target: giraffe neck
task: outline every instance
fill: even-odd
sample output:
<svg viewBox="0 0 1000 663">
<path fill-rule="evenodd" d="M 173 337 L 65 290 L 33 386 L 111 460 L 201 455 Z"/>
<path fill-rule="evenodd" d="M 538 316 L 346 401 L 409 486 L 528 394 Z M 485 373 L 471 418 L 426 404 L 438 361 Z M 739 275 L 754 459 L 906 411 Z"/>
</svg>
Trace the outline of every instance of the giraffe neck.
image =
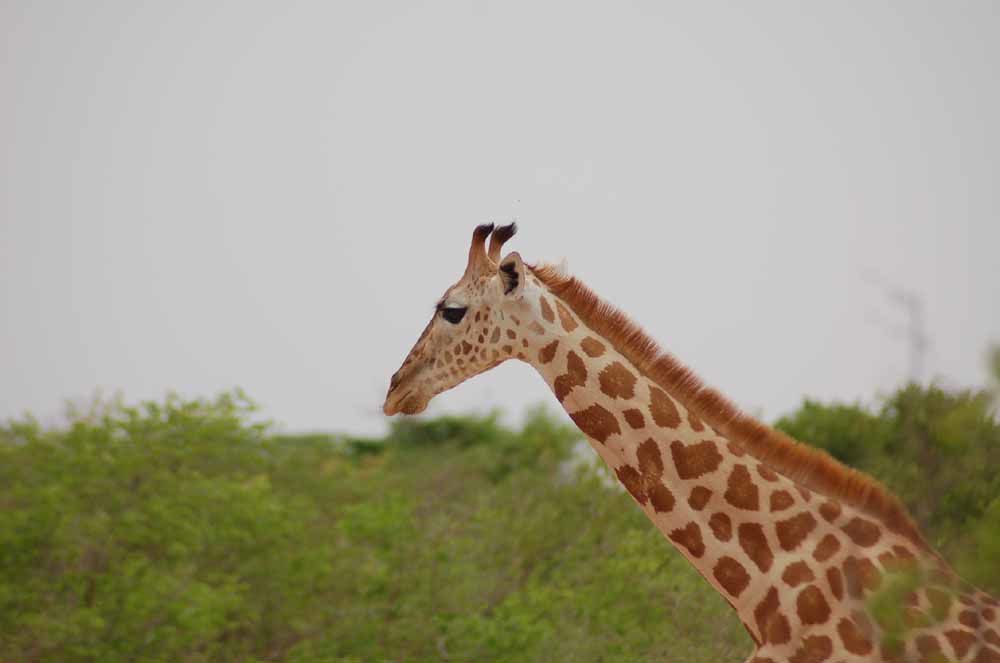
<svg viewBox="0 0 1000 663">
<path fill-rule="evenodd" d="M 873 647 L 875 629 L 864 614 L 863 593 L 893 559 L 916 559 L 922 554 L 910 541 L 848 505 L 810 490 L 777 473 L 746 451 L 743 445 L 716 432 L 655 381 L 645 375 L 556 296 L 542 287 L 524 304 L 535 309 L 531 326 L 521 332 L 530 342 L 522 357 L 537 369 L 574 422 L 652 522 L 730 604 L 759 646 L 792 648 L 808 646 L 820 653 L 827 647 L 852 645 L 860 652 Z M 816 634 L 804 640 L 803 633 Z"/>
</svg>

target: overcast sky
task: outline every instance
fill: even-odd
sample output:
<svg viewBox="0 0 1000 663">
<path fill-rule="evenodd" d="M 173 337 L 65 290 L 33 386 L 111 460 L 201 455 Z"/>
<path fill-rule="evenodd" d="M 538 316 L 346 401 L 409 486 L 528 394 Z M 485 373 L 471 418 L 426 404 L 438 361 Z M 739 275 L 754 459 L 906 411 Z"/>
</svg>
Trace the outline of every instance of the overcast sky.
<svg viewBox="0 0 1000 663">
<path fill-rule="evenodd" d="M 995 2 L 425 2 L 66 2 L 5 0 L 0 10 L 0 419 L 31 411 L 45 418 L 100 388 L 132 399 L 159 398 L 170 389 L 195 397 L 240 385 L 286 428 L 379 432 L 386 423 L 379 410 L 389 378 L 427 322 L 436 298 L 461 274 L 473 225 L 517 219 L 522 232 L 509 244 L 530 262 L 567 259 L 570 270 L 638 320 L 657 340 L 742 406 L 773 420 L 808 397 L 869 401 L 911 372 L 904 310 L 887 297 L 887 286 L 903 287 L 920 298 L 929 344 L 922 371 L 951 385 L 983 385 L 985 348 L 1000 337 L 1000 17 Z M 434 400 L 430 414 L 502 408 L 516 417 L 530 403 L 557 404 L 532 368 L 511 362 Z"/>
</svg>

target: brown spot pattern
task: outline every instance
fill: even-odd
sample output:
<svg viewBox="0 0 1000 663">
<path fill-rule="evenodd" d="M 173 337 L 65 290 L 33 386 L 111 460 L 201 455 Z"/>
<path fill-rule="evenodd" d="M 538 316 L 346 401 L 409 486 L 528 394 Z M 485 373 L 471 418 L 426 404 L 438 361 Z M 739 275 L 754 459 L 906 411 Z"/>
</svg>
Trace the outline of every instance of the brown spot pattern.
<svg viewBox="0 0 1000 663">
<path fill-rule="evenodd" d="M 819 588 L 815 585 L 809 585 L 799 593 L 796 601 L 797 613 L 800 619 L 803 624 L 821 624 L 826 622 L 829 618 L 831 610 L 829 605 Z"/>
<path fill-rule="evenodd" d="M 741 523 L 738 528 L 737 532 L 740 545 L 749 558 L 753 561 L 762 572 L 768 572 L 773 562 L 773 554 L 767 542 L 762 526 L 758 523 Z"/>
<path fill-rule="evenodd" d="M 643 415 L 641 411 L 634 408 L 623 410 L 623 416 L 630 427 L 634 429 L 639 429 L 644 427 L 645 423 Z"/>
<path fill-rule="evenodd" d="M 976 637 L 968 631 L 957 629 L 945 631 L 945 635 L 959 659 L 964 658 L 973 644 L 976 642 Z"/>
<path fill-rule="evenodd" d="M 836 567 L 829 567 L 826 572 L 826 578 L 831 590 L 831 592 L 835 599 L 840 600 L 843 596 L 843 582 L 840 570 Z"/>
<path fill-rule="evenodd" d="M 694 522 L 690 522 L 683 528 L 679 528 L 670 532 L 669 538 L 680 546 L 683 546 L 694 558 L 699 558 L 705 553 L 705 547 L 702 538 L 699 526 Z"/>
<path fill-rule="evenodd" d="M 738 597 L 748 585 L 750 580 L 750 576 L 741 564 L 730 556 L 723 556 L 718 561 L 713 569 L 713 576 L 726 591 L 733 597 Z"/>
<path fill-rule="evenodd" d="M 516 339 L 517 335 L 515 331 L 511 329 L 507 329 L 506 332 L 507 337 L 512 340 Z"/>
<path fill-rule="evenodd" d="M 551 362 L 555 355 L 559 344 L 558 340 L 554 340 L 539 350 L 539 361 L 543 364 Z"/>
<path fill-rule="evenodd" d="M 743 446 L 728 439 L 726 443 L 728 449 L 730 453 L 737 457 L 741 457 L 745 455 L 745 451 Z"/>
<path fill-rule="evenodd" d="M 840 542 L 833 534 L 826 534 L 816 547 L 813 553 L 814 558 L 820 562 L 824 562 L 834 555 L 840 548 Z"/>
<path fill-rule="evenodd" d="M 816 578 L 806 562 L 800 561 L 796 561 L 786 567 L 782 575 L 782 580 L 791 587 L 795 587 L 806 582 L 811 582 Z"/>
<path fill-rule="evenodd" d="M 778 522 L 775 527 L 776 533 L 780 544 L 784 550 L 791 551 L 798 547 L 807 536 L 813 531 L 817 523 L 815 518 L 809 512 L 804 512 L 787 519 Z"/>
<path fill-rule="evenodd" d="M 897 557 L 890 551 L 884 551 L 878 555 L 878 559 L 883 568 L 890 570 L 896 568 L 897 562 Z"/>
<path fill-rule="evenodd" d="M 821 516 L 828 522 L 832 522 L 838 518 L 841 512 L 841 506 L 839 502 L 830 500 L 832 501 L 827 501 L 822 504 L 819 509 Z"/>
<path fill-rule="evenodd" d="M 648 439 L 637 448 L 637 457 L 639 465 L 638 471 L 627 465 L 615 471 L 621 481 L 640 504 L 645 504 L 649 502 L 656 512 L 663 513 L 670 511 L 674 506 L 675 498 L 668 488 L 662 483 L 663 463 L 661 453 L 655 441 Z"/>
<path fill-rule="evenodd" d="M 823 663 L 828 660 L 832 652 L 832 642 L 829 637 L 822 635 L 817 635 L 804 638 L 801 645 L 792 656 L 788 659 L 789 663 Z"/>
<path fill-rule="evenodd" d="M 672 493 L 664 484 L 662 480 L 663 465 L 659 450 L 653 440 L 649 439 L 639 447 L 640 471 L 643 477 L 645 490 L 651 505 L 657 513 L 665 513 L 671 511 L 675 503 L 675 499 Z M 643 447 L 651 448 L 655 456 L 655 462 L 645 459 L 643 453 Z"/>
<path fill-rule="evenodd" d="M 501 331 L 500 327 L 495 327 L 490 337 L 490 343 L 494 344 L 498 342 L 500 337 Z"/>
<path fill-rule="evenodd" d="M 849 536 L 854 543 L 862 547 L 869 547 L 875 544 L 879 539 L 881 535 L 881 531 L 877 525 L 871 521 L 858 517 L 853 517 L 847 524 L 842 527 L 843 531 Z"/>
<path fill-rule="evenodd" d="M 678 440 L 674 440 L 671 444 L 671 454 L 679 477 L 683 480 L 695 479 L 707 473 L 715 471 L 723 459 L 714 442 L 707 440 L 694 444 L 686 446 Z"/>
<path fill-rule="evenodd" d="M 680 417 L 677 409 L 671 398 L 661 389 L 652 385 L 650 388 L 650 412 L 655 423 L 661 427 L 673 429 L 679 426 L 680 422 Z"/>
<path fill-rule="evenodd" d="M 620 434 L 621 430 L 617 420 L 612 413 L 597 403 L 587 408 L 570 414 L 569 416 L 585 435 L 603 443 L 613 434 Z"/>
<path fill-rule="evenodd" d="M 638 471 L 630 465 L 623 465 L 615 470 L 617 477 L 636 501 L 644 505 L 648 501 L 644 490 L 642 477 Z"/>
<path fill-rule="evenodd" d="M 562 327 L 567 332 L 572 332 L 578 325 L 569 311 L 560 301 L 556 300 L 556 306 Z"/>
<path fill-rule="evenodd" d="M 554 390 L 557 398 L 561 403 L 573 388 L 577 386 L 582 386 L 586 383 L 587 375 L 586 367 L 583 361 L 576 353 L 571 350 L 567 356 L 567 372 L 557 377 L 554 383 Z"/>
<path fill-rule="evenodd" d="M 703 486 L 695 486 L 692 490 L 688 499 L 688 503 L 692 509 L 699 511 L 703 509 L 711 497 L 712 493 L 709 489 Z"/>
<path fill-rule="evenodd" d="M 593 358 L 601 356 L 605 351 L 605 345 L 593 337 L 586 337 L 581 342 L 581 348 L 587 355 Z"/>
<path fill-rule="evenodd" d="M 852 598 L 862 598 L 862 588 L 872 590 L 877 589 L 881 581 L 881 576 L 870 559 L 851 556 L 845 559 L 843 566 L 843 571 L 848 595 Z"/>
<path fill-rule="evenodd" d="M 749 471 L 745 465 L 740 464 L 734 467 L 727 480 L 727 489 L 724 495 L 727 502 L 736 508 L 752 511 L 759 509 L 759 492 L 758 488 L 751 479 Z"/>
<path fill-rule="evenodd" d="M 663 500 L 654 499 L 658 488 L 665 488 L 662 483 L 663 463 L 659 447 L 653 439 L 647 439 L 637 448 L 637 455 L 640 471 L 645 480 L 647 493 L 655 507 L 658 501 L 662 506 Z M 665 508 L 657 508 L 656 511 L 668 511 L 673 505 L 673 495 L 667 491 L 666 496 L 668 503 Z"/>
<path fill-rule="evenodd" d="M 732 527 L 730 518 L 725 514 L 721 512 L 716 512 L 710 517 L 709 524 L 716 538 L 720 541 L 725 542 L 730 540 L 732 533 Z"/>
<path fill-rule="evenodd" d="M 941 647 L 936 637 L 925 634 L 917 637 L 916 642 L 916 646 L 921 655 L 921 660 L 930 663 L 945 663 L 941 658 Z"/>
<path fill-rule="evenodd" d="M 792 506 L 795 501 L 789 492 L 784 490 L 778 490 L 771 494 L 770 499 L 770 511 L 773 512 L 781 511 Z"/>
<path fill-rule="evenodd" d="M 757 465 L 757 470 L 760 476 L 765 480 L 771 482 L 777 481 L 778 475 L 773 471 L 761 463 Z"/>
<path fill-rule="evenodd" d="M 777 645 L 787 643 L 790 638 L 790 626 L 788 620 L 779 610 L 780 604 L 776 587 L 771 587 L 762 601 L 756 607 L 754 611 L 754 617 L 759 632 L 764 643 Z"/>
<path fill-rule="evenodd" d="M 612 398 L 617 398 L 628 399 L 634 397 L 634 387 L 636 383 L 636 378 L 624 365 L 616 361 L 603 368 L 598 377 L 599 382 L 602 392 Z"/>
<path fill-rule="evenodd" d="M 860 598 L 862 594 L 860 576 L 857 558 L 850 556 L 844 560 L 843 567 L 843 572 L 848 596 L 852 598 Z"/>
<path fill-rule="evenodd" d="M 863 656 L 870 654 L 873 648 L 872 642 L 866 636 L 850 618 L 842 618 L 837 626 L 838 634 L 846 649 L 851 653 L 856 655 Z"/>
<path fill-rule="evenodd" d="M 881 580 L 881 574 L 869 558 L 859 558 L 858 565 L 861 581 L 865 588 L 872 591 L 876 590 L 880 586 Z"/>
<path fill-rule="evenodd" d="M 973 610 L 968 610 L 960 612 L 958 619 L 961 624 L 969 628 L 974 630 L 979 628 L 980 622 L 978 615 Z"/>
<path fill-rule="evenodd" d="M 874 639 L 876 632 L 875 627 L 865 612 L 856 609 L 851 612 L 851 617 L 861 632 L 869 638 Z"/>
<path fill-rule="evenodd" d="M 995 649 L 983 646 L 977 653 L 974 663 L 1000 663 L 1000 653 Z"/>
<path fill-rule="evenodd" d="M 554 312 L 545 297 L 541 295 L 539 302 L 542 316 L 546 321 L 550 323 L 554 322 L 555 318 Z"/>
<path fill-rule="evenodd" d="M 658 446 L 654 440 L 650 438 L 641 443 L 637 450 L 637 457 L 641 473 L 646 476 L 650 476 L 659 479 L 662 475 L 664 467 L 661 454 Z"/>
<path fill-rule="evenodd" d="M 674 497 L 670 490 L 660 480 L 656 483 L 647 487 L 647 493 L 649 496 L 650 502 L 656 512 L 661 513 L 669 512 L 673 508 L 675 501 Z"/>
</svg>

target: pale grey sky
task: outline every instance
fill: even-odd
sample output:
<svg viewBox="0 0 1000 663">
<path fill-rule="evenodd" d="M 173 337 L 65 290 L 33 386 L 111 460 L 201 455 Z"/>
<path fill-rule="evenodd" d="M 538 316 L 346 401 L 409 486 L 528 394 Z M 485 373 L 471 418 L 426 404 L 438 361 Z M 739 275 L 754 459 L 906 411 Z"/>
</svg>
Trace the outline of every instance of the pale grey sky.
<svg viewBox="0 0 1000 663">
<path fill-rule="evenodd" d="M 995 2 L 331 2 L 6 2 L 0 7 L 0 417 L 60 412 L 62 401 L 120 389 L 128 399 L 158 398 L 168 390 L 203 396 L 240 384 L 287 428 L 377 432 L 386 424 L 379 410 L 387 383 L 431 314 L 432 303 L 462 270 L 472 226 L 517 218 L 522 230 L 510 245 L 530 261 L 567 259 L 571 270 L 645 326 L 655 338 L 741 405 L 771 418 L 794 408 L 804 396 L 867 400 L 907 374 L 907 344 L 885 329 L 905 319 L 870 277 L 906 287 L 921 296 L 930 346 L 924 372 L 956 385 L 982 384 L 984 348 L 1000 338 L 1000 18 Z M 515 415 L 539 400 L 556 407 L 542 380 L 523 364 L 511 363 L 435 399 L 430 414 L 502 407 Z"/>
</svg>

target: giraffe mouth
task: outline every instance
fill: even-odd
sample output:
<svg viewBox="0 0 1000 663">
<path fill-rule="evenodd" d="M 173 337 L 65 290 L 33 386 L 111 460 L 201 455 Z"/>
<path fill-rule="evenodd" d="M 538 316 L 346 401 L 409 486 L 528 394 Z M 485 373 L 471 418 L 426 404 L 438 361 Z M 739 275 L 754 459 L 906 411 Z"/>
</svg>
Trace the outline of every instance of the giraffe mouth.
<svg viewBox="0 0 1000 663">
<path fill-rule="evenodd" d="M 392 416 L 398 413 L 409 415 L 419 414 L 425 410 L 428 404 L 428 399 L 423 398 L 411 390 L 406 391 L 398 394 L 391 390 L 387 396 L 383 406 L 383 413 L 387 416 Z"/>
</svg>

